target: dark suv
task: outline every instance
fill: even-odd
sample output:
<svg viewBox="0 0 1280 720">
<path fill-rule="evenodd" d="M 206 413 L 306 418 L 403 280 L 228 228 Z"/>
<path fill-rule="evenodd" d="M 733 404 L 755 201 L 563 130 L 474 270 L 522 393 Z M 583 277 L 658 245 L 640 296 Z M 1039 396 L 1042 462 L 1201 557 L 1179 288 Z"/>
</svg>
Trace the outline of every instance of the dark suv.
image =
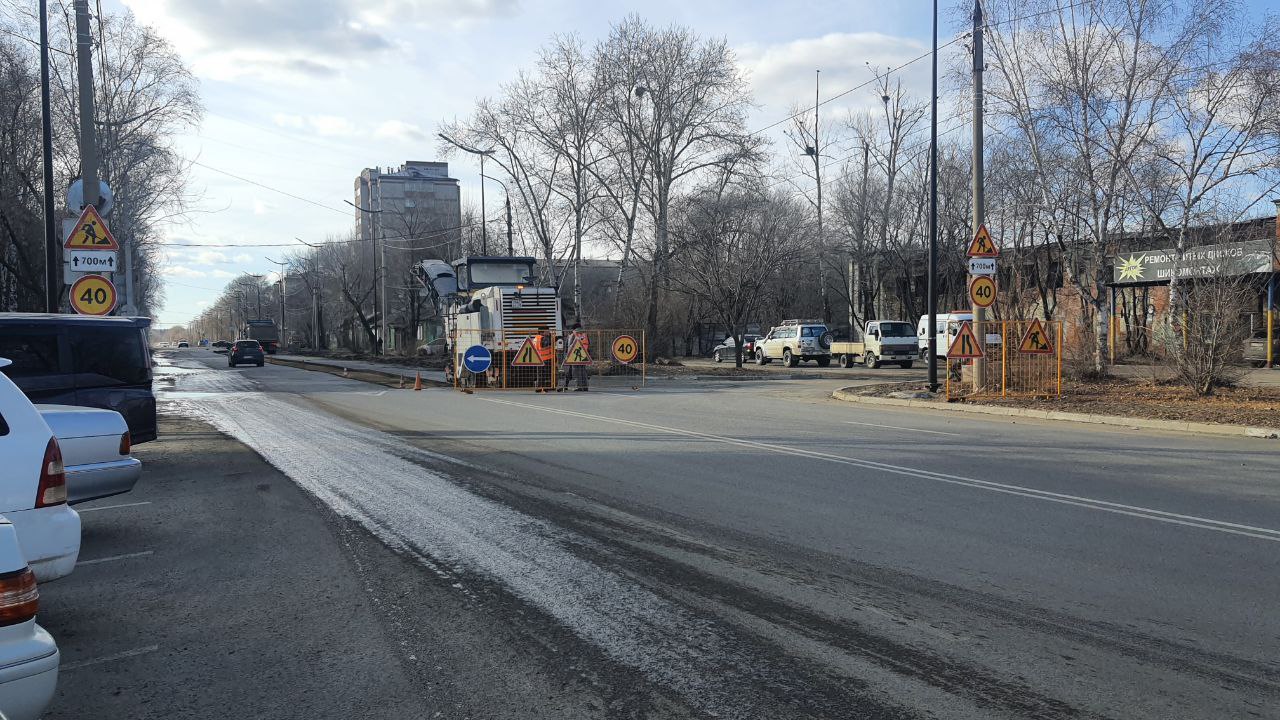
<svg viewBox="0 0 1280 720">
<path fill-rule="evenodd" d="M 150 318 L 92 317 L 87 316 L 19 313 L 0 313 L 0 356 L 13 362 L 2 370 L 34 403 L 75 405 L 116 410 L 126 419 L 133 444 L 154 440 L 157 436 L 156 405 L 152 387 L 152 369 L 147 339 Z"/>
<path fill-rule="evenodd" d="M 264 366 L 265 359 L 262 347 L 257 340 L 246 339 L 237 340 L 229 350 L 228 357 L 228 367 L 234 367 L 238 364 L 255 364 L 259 367 Z"/>
</svg>

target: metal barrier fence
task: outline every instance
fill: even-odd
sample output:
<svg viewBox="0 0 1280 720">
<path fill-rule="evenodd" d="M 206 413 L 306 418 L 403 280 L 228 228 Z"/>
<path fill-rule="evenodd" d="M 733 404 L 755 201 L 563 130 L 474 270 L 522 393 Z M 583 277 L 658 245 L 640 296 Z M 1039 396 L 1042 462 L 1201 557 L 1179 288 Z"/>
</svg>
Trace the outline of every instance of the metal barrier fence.
<svg viewBox="0 0 1280 720">
<path fill-rule="evenodd" d="M 545 338 L 524 330 L 473 330 L 461 329 L 449 337 L 451 358 L 446 372 L 455 388 L 470 390 L 504 390 L 515 389 L 553 391 L 597 386 L 638 388 L 644 386 L 647 372 L 644 331 L 592 329 L 577 331 L 549 332 Z M 488 351 L 490 359 L 487 369 L 477 373 L 468 369 L 467 352 L 480 345 Z"/>
<path fill-rule="evenodd" d="M 975 390 L 973 380 L 975 364 L 971 358 L 947 358 L 946 396 L 948 400 L 975 399 L 997 397 L 1056 397 L 1061 395 L 1062 385 L 1063 330 L 1061 322 L 1033 320 L 1006 320 L 982 322 L 982 337 L 971 335 L 982 354 L 983 377 L 979 388 Z"/>
</svg>

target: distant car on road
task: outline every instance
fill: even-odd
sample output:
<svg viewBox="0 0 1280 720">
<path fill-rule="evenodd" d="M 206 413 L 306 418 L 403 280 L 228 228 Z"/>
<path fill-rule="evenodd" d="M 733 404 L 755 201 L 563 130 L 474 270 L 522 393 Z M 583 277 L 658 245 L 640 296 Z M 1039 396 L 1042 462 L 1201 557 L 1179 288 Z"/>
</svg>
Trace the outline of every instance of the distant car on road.
<svg viewBox="0 0 1280 720">
<path fill-rule="evenodd" d="M 13 362 L 1 370 L 35 403 L 74 405 L 115 410 L 125 417 L 134 445 L 156 439 L 157 434 L 156 403 L 152 385 L 152 369 L 146 334 L 151 321 L 147 318 L 136 318 L 17 313 L 0 313 L 0 356 Z"/>
<path fill-rule="evenodd" d="M 265 365 L 265 356 L 262 348 L 258 341 L 242 339 L 236 341 L 229 351 L 228 362 L 228 367 L 234 367 L 240 364 L 256 364 L 259 368 Z"/>
<path fill-rule="evenodd" d="M 66 476 L 59 442 L 36 408 L 8 377 L 0 377 L 0 466 L 5 469 L 0 475 L 0 511 L 13 525 L 27 563 L 42 583 L 72 573 L 79 553 L 81 532 L 80 516 L 67 505 Z M 9 365 L 9 360 L 0 358 L 0 366 Z"/>
<path fill-rule="evenodd" d="M 718 363 L 734 358 L 736 342 L 732 336 L 728 336 L 712 350 L 712 359 Z M 742 360 L 747 361 L 753 360 L 758 335 L 750 334 L 743 334 L 743 341 Z"/>
<path fill-rule="evenodd" d="M 177 343 L 177 348 L 188 348 L 190 347 L 188 342 L 186 341 L 179 341 L 178 345 Z"/>
<path fill-rule="evenodd" d="M 68 503 L 74 504 L 130 492 L 141 475 L 141 462 L 131 456 L 131 442 L 127 424 L 119 413 L 109 410 L 61 405 L 37 405 L 37 409 L 58 440 L 65 468 Z"/>
<path fill-rule="evenodd" d="M 55 693 L 60 662 L 60 653 L 52 637 L 35 622 L 39 595 L 36 577 L 24 558 L 21 545 L 14 527 L 8 519 L 0 516 L 0 715 L 8 720 L 35 720 L 41 716 Z"/>
</svg>

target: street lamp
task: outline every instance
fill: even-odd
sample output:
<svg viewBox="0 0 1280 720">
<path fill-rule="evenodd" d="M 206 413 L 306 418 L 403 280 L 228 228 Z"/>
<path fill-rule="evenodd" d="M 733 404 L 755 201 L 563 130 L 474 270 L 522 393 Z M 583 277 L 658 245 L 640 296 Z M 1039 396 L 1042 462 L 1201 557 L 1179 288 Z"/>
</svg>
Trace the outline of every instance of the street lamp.
<svg viewBox="0 0 1280 720">
<path fill-rule="evenodd" d="M 371 234 L 371 238 L 377 240 L 378 250 L 377 276 L 375 286 L 380 288 L 380 303 L 374 300 L 379 312 L 379 347 L 375 348 L 375 352 L 381 355 L 386 354 L 386 350 L 388 335 L 388 308 L 385 261 L 385 226 L 378 217 L 378 237 Z M 363 207 L 348 200 L 343 200 L 349 205 L 361 212 L 376 216 L 384 212 L 381 208 L 375 210 Z M 379 184 L 379 204 L 381 207 L 381 192 Z"/>
<path fill-rule="evenodd" d="M 484 169 L 484 163 L 486 156 L 493 155 L 494 149 L 481 150 L 467 146 L 453 139 L 442 133 L 438 133 L 439 137 L 445 141 L 466 152 L 480 156 L 480 173 L 482 178 L 485 176 Z M 485 201 L 485 187 L 482 179 L 480 185 L 481 196 L 482 255 L 487 255 L 487 219 Z"/>
<path fill-rule="evenodd" d="M 481 176 L 499 183 L 504 189 L 506 214 L 508 257 L 514 257 L 512 230 L 512 216 L 509 190 L 503 181 L 482 173 Z"/>
<path fill-rule="evenodd" d="M 938 44 L 938 2 L 933 0 L 932 51 L 931 133 L 929 171 L 930 181 L 928 270 L 927 287 L 928 339 L 927 349 L 928 356 L 928 383 L 930 391 L 936 393 L 939 387 L 937 353 L 937 244 L 938 234 L 937 211 L 937 118 L 938 72 L 937 58 Z"/>
</svg>

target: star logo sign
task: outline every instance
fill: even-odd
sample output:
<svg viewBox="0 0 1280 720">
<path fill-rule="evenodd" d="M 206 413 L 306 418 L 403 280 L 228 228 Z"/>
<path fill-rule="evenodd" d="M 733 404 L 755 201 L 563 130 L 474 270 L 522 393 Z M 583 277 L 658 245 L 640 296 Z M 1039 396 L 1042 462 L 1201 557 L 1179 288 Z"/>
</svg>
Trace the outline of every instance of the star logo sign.
<svg viewBox="0 0 1280 720">
<path fill-rule="evenodd" d="M 1121 281 L 1130 280 L 1138 280 L 1142 279 L 1144 272 L 1144 268 L 1143 263 L 1145 259 L 1145 255 L 1131 255 L 1127 259 L 1121 258 L 1118 267 Z"/>
</svg>

